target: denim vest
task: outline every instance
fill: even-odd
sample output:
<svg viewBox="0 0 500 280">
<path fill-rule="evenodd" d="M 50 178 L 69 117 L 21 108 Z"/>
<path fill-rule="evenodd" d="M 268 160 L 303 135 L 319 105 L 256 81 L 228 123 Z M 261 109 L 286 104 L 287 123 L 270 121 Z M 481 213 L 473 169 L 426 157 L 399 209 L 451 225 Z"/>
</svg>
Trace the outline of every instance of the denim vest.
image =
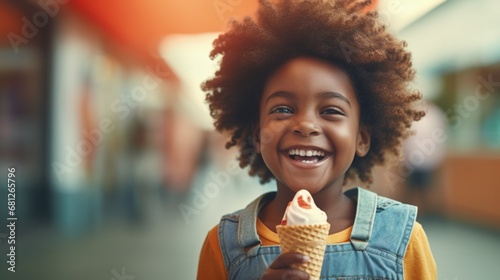
<svg viewBox="0 0 500 280">
<path fill-rule="evenodd" d="M 416 217 L 417 210 L 415 206 L 407 205 L 388 198 L 383 197 L 362 188 L 355 188 L 346 192 L 347 196 L 357 201 L 356 215 L 349 243 L 327 244 L 321 275 L 321 279 L 403 279 L 403 260 Z M 275 193 L 267 193 L 252 202 L 244 209 L 222 217 L 218 227 L 220 245 L 225 267 L 228 275 L 228 279 L 259 279 L 265 270 L 281 252 L 280 246 L 262 246 L 256 231 L 256 221 L 259 211 L 266 202 L 273 199 Z"/>
</svg>

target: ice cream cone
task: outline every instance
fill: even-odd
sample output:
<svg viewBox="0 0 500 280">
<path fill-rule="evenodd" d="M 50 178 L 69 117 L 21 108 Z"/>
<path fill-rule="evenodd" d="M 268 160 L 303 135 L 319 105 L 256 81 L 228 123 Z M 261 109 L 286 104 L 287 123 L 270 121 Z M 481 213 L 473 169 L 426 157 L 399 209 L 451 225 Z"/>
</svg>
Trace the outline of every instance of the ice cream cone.
<svg viewBox="0 0 500 280">
<path fill-rule="evenodd" d="M 295 268 L 306 272 L 310 275 L 310 279 L 318 279 L 320 278 L 327 238 L 329 232 L 330 224 L 324 224 L 300 225 L 278 225 L 276 228 L 279 236 L 282 253 L 295 252 L 309 256 L 311 262 L 292 266 Z"/>
</svg>

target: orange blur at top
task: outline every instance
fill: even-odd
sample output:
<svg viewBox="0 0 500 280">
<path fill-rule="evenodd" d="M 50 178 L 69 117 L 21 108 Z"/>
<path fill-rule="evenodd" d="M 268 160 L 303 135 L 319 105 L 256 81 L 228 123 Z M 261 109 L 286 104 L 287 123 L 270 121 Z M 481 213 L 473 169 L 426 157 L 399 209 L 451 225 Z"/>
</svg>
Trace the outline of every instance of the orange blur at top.
<svg viewBox="0 0 500 280">
<path fill-rule="evenodd" d="M 217 32 L 227 30 L 229 18 L 240 18 L 254 15 L 258 6 L 258 0 L 184 0 L 180 1 L 168 0 L 129 0 L 125 2 L 118 0 L 97 1 L 79 0 L 71 0 L 67 5 L 81 13 L 86 18 L 104 31 L 105 35 L 139 55 L 149 64 L 157 63 L 158 57 L 158 45 L 162 39 L 170 34 L 181 33 L 192 33 Z M 375 9 L 379 1 L 373 0 L 371 4 L 362 11 L 367 12 Z"/>
<path fill-rule="evenodd" d="M 164 36 L 175 33 L 198 33 L 224 31 L 228 26 L 228 19 L 245 15 L 253 15 L 258 5 L 258 0 L 185 0 L 181 1 L 151 0 L 130 0 L 125 2 L 117 0 L 98 1 L 78 0 L 72 0 L 67 4 L 81 13 L 101 28 L 110 36 L 134 50 L 145 52 L 149 54 L 156 51 L 158 44 Z"/>
</svg>

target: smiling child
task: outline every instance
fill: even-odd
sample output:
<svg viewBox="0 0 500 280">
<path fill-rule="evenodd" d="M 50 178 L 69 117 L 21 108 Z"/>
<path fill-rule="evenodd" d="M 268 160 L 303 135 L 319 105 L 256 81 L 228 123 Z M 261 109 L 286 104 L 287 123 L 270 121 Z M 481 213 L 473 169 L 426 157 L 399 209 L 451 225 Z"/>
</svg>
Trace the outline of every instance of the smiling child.
<svg viewBox="0 0 500 280">
<path fill-rule="evenodd" d="M 244 209 L 225 216 L 208 234 L 201 252 L 197 279 L 309 279 L 307 273 L 290 267 L 295 263 L 308 262 L 307 256 L 296 253 L 281 254 L 276 231 L 288 203 L 299 189 L 306 189 L 312 194 L 317 206 L 327 214 L 330 228 L 321 279 L 436 279 L 436 267 L 425 233 L 416 219 L 416 208 L 378 195 L 362 188 L 351 188 L 350 182 L 356 177 L 369 184 L 372 180 L 371 170 L 374 165 L 384 164 L 388 155 L 398 155 L 402 140 L 408 136 L 411 123 L 421 118 L 425 113 L 414 109 L 414 103 L 420 100 L 420 94 L 408 87 L 414 76 L 410 56 L 403 43 L 391 36 L 378 21 L 376 12 L 362 12 L 371 1 L 306 1 L 284 0 L 274 4 L 261 0 L 256 22 L 248 17 L 242 22 L 234 22 L 232 29 L 215 40 L 211 58 L 222 56 L 219 71 L 203 85 L 217 130 L 230 132 L 232 137 L 225 147 L 237 146 L 240 151 L 239 161 L 242 168 L 249 166 L 250 175 L 259 176 L 262 183 L 275 179 L 278 190 L 259 197 Z M 344 187 L 351 189 L 343 193 Z"/>
</svg>

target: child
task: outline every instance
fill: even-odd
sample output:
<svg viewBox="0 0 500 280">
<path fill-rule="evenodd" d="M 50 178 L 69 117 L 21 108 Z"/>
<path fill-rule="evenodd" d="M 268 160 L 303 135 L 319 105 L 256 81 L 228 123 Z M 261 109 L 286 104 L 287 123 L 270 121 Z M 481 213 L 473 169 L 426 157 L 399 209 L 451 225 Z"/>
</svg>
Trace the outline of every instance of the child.
<svg viewBox="0 0 500 280">
<path fill-rule="evenodd" d="M 320 279 L 436 279 L 436 267 L 426 236 L 420 224 L 415 222 L 416 208 L 375 194 L 362 188 L 353 188 L 343 194 L 342 190 L 354 177 L 369 184 L 372 180 L 371 169 L 375 164 L 383 164 L 389 154 L 398 155 L 402 140 L 408 136 L 410 124 L 425 114 L 414 109 L 414 103 L 420 99 L 420 93 L 409 90 L 408 85 L 414 76 L 409 53 L 404 50 L 405 45 L 389 35 L 379 23 L 375 12 L 362 12 L 371 1 L 333 0 L 283 0 L 275 4 L 261 0 L 257 21 L 247 18 L 242 22 L 235 22 L 231 30 L 215 40 L 211 58 L 221 55 L 220 68 L 203 86 L 217 130 L 230 132 L 232 136 L 226 147 L 238 146 L 240 153 L 239 159 L 241 168 L 249 166 L 249 174 L 259 176 L 263 184 L 273 178 L 277 184 L 277 192 L 265 194 L 240 211 L 222 217 L 220 223 L 209 232 L 202 249 L 199 262 L 198 279 L 309 279 L 307 273 L 291 268 L 291 264 L 309 261 L 306 256 L 295 253 L 281 254 L 275 226 L 280 224 L 287 204 L 298 190 L 307 189 L 313 196 L 317 206 L 326 212 L 331 227 Z"/>
</svg>

